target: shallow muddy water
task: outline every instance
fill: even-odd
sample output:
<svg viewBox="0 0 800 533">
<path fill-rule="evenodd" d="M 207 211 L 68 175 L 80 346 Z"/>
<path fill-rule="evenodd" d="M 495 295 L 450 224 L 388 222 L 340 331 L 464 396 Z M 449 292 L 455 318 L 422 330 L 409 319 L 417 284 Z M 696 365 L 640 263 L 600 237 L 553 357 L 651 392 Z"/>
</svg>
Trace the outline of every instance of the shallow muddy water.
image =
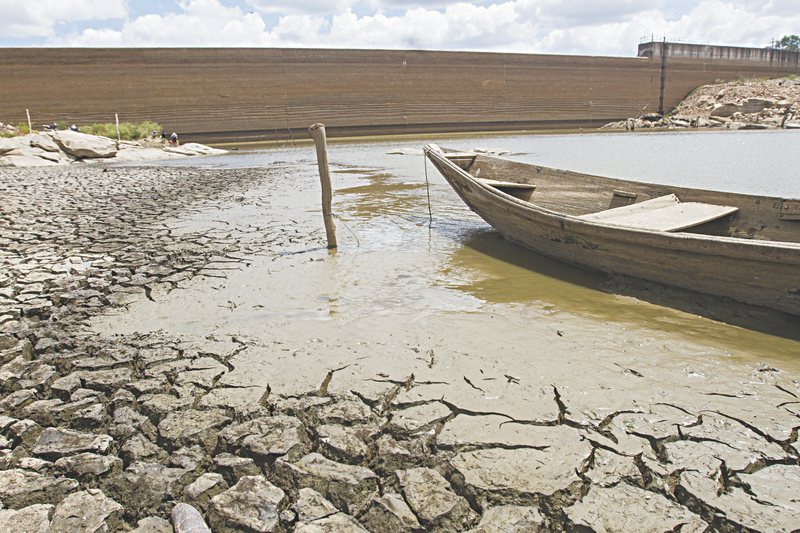
<svg viewBox="0 0 800 533">
<path fill-rule="evenodd" d="M 254 260 L 244 272 L 232 272 L 221 286 L 192 289 L 182 295 L 164 296 L 176 306 L 158 315 L 161 323 L 187 332 L 230 327 L 239 332 L 271 321 L 332 321 L 343 324 L 374 316 L 396 317 L 401 322 L 413 322 L 432 315 L 453 316 L 462 313 L 551 316 L 568 315 L 596 324 L 614 324 L 647 337 L 660 336 L 678 343 L 688 342 L 733 353 L 745 352 L 755 357 L 800 357 L 800 324 L 776 313 L 723 300 L 608 277 L 558 262 L 506 241 L 466 207 L 432 166 L 425 166 L 423 156 L 386 155 L 387 150 L 400 147 L 421 148 L 427 141 L 454 147 L 506 148 L 514 152 L 511 158 L 581 171 L 680 185 L 800 197 L 800 180 L 795 179 L 800 163 L 800 153 L 793 148 L 800 134 L 784 132 L 715 132 L 616 134 L 449 136 L 330 142 L 328 148 L 334 190 L 333 209 L 337 216 L 339 250 L 333 253 L 318 247 L 291 250 L 295 256 Z M 268 146 L 213 158 L 197 159 L 170 164 L 197 164 L 225 167 L 273 166 L 302 169 L 247 195 L 255 204 L 241 202 L 219 206 L 219 212 L 174 221 L 175 227 L 192 229 L 225 221 L 226 227 L 264 223 L 297 225 L 301 232 L 321 232 L 319 189 L 313 146 L 274 148 Z M 152 315 L 153 303 L 141 302 L 143 315 Z M 203 306 L 200 316 L 178 311 Z M 223 305 L 226 301 L 236 302 L 235 310 Z M 611 328 L 605 328 L 612 344 Z M 210 306 L 197 303 L 209 299 Z"/>
</svg>

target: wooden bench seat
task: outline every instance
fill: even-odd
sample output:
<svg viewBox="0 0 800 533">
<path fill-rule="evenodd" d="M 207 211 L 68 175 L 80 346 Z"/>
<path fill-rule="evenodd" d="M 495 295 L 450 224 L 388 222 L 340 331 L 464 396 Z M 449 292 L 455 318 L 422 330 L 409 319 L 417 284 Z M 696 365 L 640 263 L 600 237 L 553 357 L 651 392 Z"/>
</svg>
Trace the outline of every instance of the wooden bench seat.
<svg viewBox="0 0 800 533">
<path fill-rule="evenodd" d="M 682 230 L 715 220 L 738 211 L 737 207 L 708 204 L 696 202 L 687 202 L 683 203 L 673 194 L 629 205 L 577 217 L 583 220 L 649 230 L 671 232 Z"/>
</svg>

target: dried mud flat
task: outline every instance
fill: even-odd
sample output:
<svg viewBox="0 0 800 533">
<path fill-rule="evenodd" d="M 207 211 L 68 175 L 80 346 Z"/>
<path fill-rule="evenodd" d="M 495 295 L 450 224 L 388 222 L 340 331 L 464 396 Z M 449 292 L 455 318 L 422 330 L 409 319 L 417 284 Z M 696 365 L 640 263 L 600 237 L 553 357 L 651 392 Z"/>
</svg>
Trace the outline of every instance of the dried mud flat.
<svg viewBox="0 0 800 533">
<path fill-rule="evenodd" d="M 759 364 L 704 345 L 658 337 L 629 339 L 622 326 L 551 314 L 551 310 L 506 309 L 504 316 L 483 313 L 417 318 L 377 315 L 345 323 L 279 320 L 246 328 L 242 334 L 182 334 L 145 328 L 158 302 L 170 313 L 204 313 L 189 307 L 193 293 L 207 295 L 226 281 L 240 282 L 254 262 L 267 262 L 279 279 L 331 262 L 330 255 L 291 254 L 321 246 L 325 234 L 301 214 L 287 217 L 287 206 L 248 191 L 272 190 L 276 199 L 315 182 L 312 166 L 261 169 L 125 168 L 14 169 L 1 172 L 0 269 L 0 529 L 7 531 L 172 531 L 167 519 L 177 501 L 199 508 L 214 533 L 233 531 L 582 531 L 791 531 L 800 528 L 800 386 L 796 364 Z M 257 211 L 254 224 L 215 223 L 215 212 L 223 203 Z M 207 224 L 177 231 L 171 221 L 180 216 Z M 97 324 L 111 324 L 136 321 L 117 332 L 97 333 Z"/>
</svg>

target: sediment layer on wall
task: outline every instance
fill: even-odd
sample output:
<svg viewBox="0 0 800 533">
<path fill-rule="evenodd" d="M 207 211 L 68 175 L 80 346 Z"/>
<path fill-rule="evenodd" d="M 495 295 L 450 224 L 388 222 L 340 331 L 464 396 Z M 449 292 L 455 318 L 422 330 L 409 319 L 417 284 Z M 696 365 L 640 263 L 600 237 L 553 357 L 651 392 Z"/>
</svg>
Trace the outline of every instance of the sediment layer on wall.
<svg viewBox="0 0 800 533">
<path fill-rule="evenodd" d="M 329 136 L 423 133 L 450 131 L 493 131 L 600 125 L 607 122 L 658 110 L 661 88 L 662 59 L 423 51 L 280 49 L 57 49 L 21 48 L 1 50 L 0 62 L 0 122 L 23 123 L 27 108 L 38 125 L 63 120 L 78 124 L 113 121 L 116 112 L 122 121 L 154 120 L 188 140 L 210 142 L 283 139 L 308 136 L 305 130 L 313 123 L 323 122 Z M 719 78 L 730 80 L 742 76 L 774 77 L 798 72 L 798 68 L 773 67 L 756 62 L 668 58 L 664 87 L 665 110 L 674 106 L 693 89 Z"/>
</svg>

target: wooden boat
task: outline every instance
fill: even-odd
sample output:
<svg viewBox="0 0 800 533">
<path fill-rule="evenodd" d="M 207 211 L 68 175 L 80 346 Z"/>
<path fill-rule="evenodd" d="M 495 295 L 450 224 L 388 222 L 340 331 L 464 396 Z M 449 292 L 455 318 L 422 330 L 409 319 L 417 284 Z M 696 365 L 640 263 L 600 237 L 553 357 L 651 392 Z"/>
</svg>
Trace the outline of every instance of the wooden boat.
<svg viewBox="0 0 800 533">
<path fill-rule="evenodd" d="M 622 274 L 773 309 L 800 317 L 800 200 L 710 191 L 619 180 L 510 161 L 479 154 L 442 149 L 435 145 L 427 145 L 425 154 L 467 205 L 506 238 L 545 255 L 601 272 Z"/>
</svg>

